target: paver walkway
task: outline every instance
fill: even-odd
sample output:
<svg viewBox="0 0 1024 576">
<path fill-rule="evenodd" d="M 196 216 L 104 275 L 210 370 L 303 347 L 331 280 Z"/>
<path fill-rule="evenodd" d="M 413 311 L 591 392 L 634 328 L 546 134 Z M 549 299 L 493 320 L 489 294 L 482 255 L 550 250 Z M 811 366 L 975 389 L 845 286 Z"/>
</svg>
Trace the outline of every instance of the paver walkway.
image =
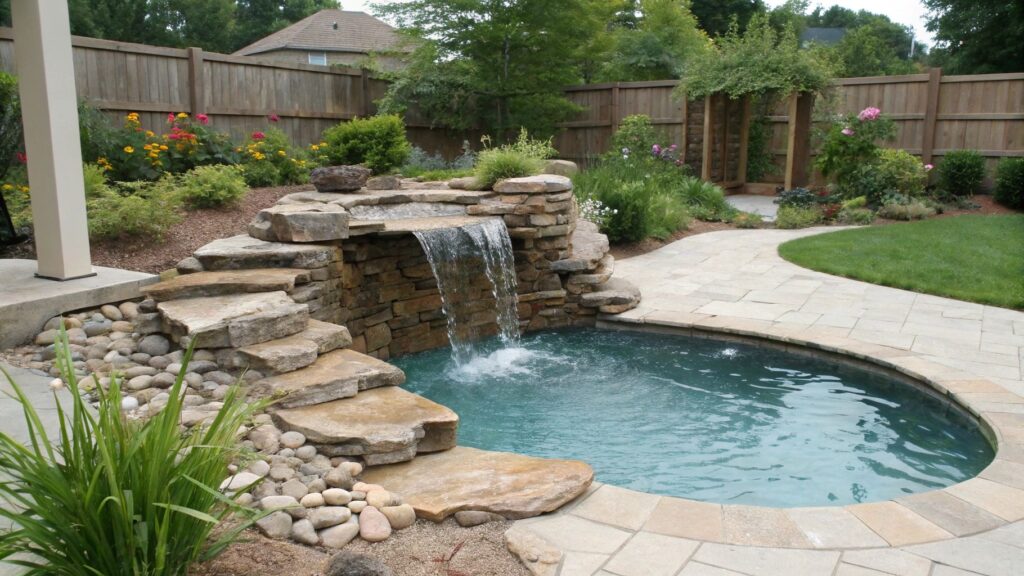
<svg viewBox="0 0 1024 576">
<path fill-rule="evenodd" d="M 565 576 L 722 576 L 727 575 L 836 576 L 905 575 L 911 576 L 1024 575 L 1024 381 L 1020 370 L 1024 353 L 1024 313 L 888 288 L 814 272 L 783 261 L 776 247 L 786 240 L 829 230 L 815 229 L 800 231 L 757 230 L 716 232 L 685 238 L 652 253 L 618 262 L 615 273 L 639 286 L 644 297 L 639 308 L 605 321 L 663 328 L 714 330 L 804 344 L 872 360 L 920 378 L 977 414 L 999 440 L 996 459 L 979 477 L 945 489 L 891 501 L 832 508 L 778 509 L 710 504 L 646 494 L 608 485 L 598 486 L 557 514 L 517 522 L 513 529 L 538 536 L 563 554 L 559 567 L 550 566 L 547 573 Z"/>
<path fill-rule="evenodd" d="M 778 205 L 774 203 L 775 196 L 758 195 L 748 194 L 737 194 L 726 196 L 727 202 L 734 207 L 739 210 L 760 215 L 766 222 L 773 222 L 776 218 L 778 210 Z"/>
</svg>

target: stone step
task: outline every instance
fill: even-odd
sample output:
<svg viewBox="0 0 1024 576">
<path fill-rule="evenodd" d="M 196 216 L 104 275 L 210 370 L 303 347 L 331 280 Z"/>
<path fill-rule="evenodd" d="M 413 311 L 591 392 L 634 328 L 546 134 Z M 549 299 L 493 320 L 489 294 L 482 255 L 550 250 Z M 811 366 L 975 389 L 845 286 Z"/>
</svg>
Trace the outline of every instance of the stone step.
<svg viewBox="0 0 1024 576">
<path fill-rule="evenodd" d="M 280 291 L 291 292 L 298 285 L 310 282 L 310 274 L 308 270 L 280 268 L 270 269 L 233 270 L 201 272 L 181 275 L 143 288 L 142 293 L 158 302 L 190 298 L 228 295 L 242 293 L 254 293 Z"/>
<path fill-rule="evenodd" d="M 599 266 L 594 270 L 584 273 L 574 273 L 568 276 L 566 283 L 566 288 L 569 293 L 578 294 L 592 290 L 600 290 L 602 286 L 610 280 L 614 272 L 615 258 L 610 254 L 606 254 L 601 260 Z"/>
<path fill-rule="evenodd" d="M 304 330 L 308 323 L 308 307 L 304 304 L 297 304 L 283 291 L 203 297 L 166 301 L 158 304 L 158 310 L 162 317 L 164 331 L 184 347 L 195 341 L 197 348 L 239 348 L 289 336 Z"/>
<path fill-rule="evenodd" d="M 640 291 L 631 283 L 619 278 L 612 278 L 602 286 L 600 291 L 581 295 L 580 305 L 587 308 L 597 308 L 600 312 L 610 314 L 618 314 L 634 308 L 639 304 L 641 297 Z"/>
<path fill-rule="evenodd" d="M 610 249 L 607 236 L 599 232 L 597 225 L 585 220 L 578 220 L 576 228 L 572 235 L 571 241 L 573 249 L 572 257 L 551 263 L 552 270 L 559 273 L 577 272 L 596 269 Z"/>
<path fill-rule="evenodd" d="M 434 452 L 452 449 L 456 444 L 458 417 L 451 409 L 400 388 L 391 386 L 362 391 L 354 397 L 315 405 L 275 411 L 272 416 L 281 430 L 300 432 L 323 453 L 329 456 L 359 456 L 370 466 L 394 463 L 410 460 L 420 453 Z"/>
<path fill-rule="evenodd" d="M 250 224 L 248 230 L 250 236 L 269 242 L 321 242 L 345 239 L 349 237 L 349 226 L 350 214 L 339 205 L 316 203 L 308 204 L 280 204 L 261 210 Z"/>
<path fill-rule="evenodd" d="M 318 244 L 301 244 L 266 242 L 247 235 L 240 235 L 214 241 L 196 250 L 194 256 L 201 264 L 204 270 L 230 270 L 264 268 L 288 268 L 311 269 L 327 266 L 331 261 L 340 260 L 340 249 L 335 246 Z"/>
<path fill-rule="evenodd" d="M 314 363 L 319 355 L 352 344 L 352 339 L 346 327 L 310 319 L 306 329 L 294 335 L 287 337 L 240 348 L 235 352 L 233 364 L 236 368 L 256 370 L 266 375 L 277 375 L 301 369 Z"/>
<path fill-rule="evenodd" d="M 405 375 L 400 369 L 388 363 L 352 350 L 345 349 L 324 353 L 307 367 L 281 375 L 264 378 L 254 383 L 249 390 L 249 397 L 275 399 L 272 409 L 277 410 L 304 407 L 333 401 L 354 396 L 363 391 L 386 386 L 397 386 L 405 382 Z"/>
<path fill-rule="evenodd" d="M 401 190 L 384 190 L 376 191 L 364 189 L 354 193 L 337 194 L 333 193 L 301 192 L 290 194 L 281 198 L 277 204 L 327 203 L 335 204 L 347 209 L 357 206 L 370 206 L 418 202 L 427 203 L 451 203 L 469 205 L 478 203 L 483 199 L 494 195 L 489 191 L 475 191 L 448 189 L 405 188 L 404 184 Z"/>
<path fill-rule="evenodd" d="M 418 457 L 409 462 L 367 469 L 361 477 L 362 481 L 386 486 L 388 490 L 402 495 L 405 502 L 413 506 L 419 517 L 438 522 L 460 511 L 469 510 L 496 513 L 510 519 L 521 519 L 553 511 L 585 492 L 593 480 L 593 469 L 582 461 L 545 459 L 510 453 L 487 451 L 460 446 L 448 451 Z"/>
</svg>

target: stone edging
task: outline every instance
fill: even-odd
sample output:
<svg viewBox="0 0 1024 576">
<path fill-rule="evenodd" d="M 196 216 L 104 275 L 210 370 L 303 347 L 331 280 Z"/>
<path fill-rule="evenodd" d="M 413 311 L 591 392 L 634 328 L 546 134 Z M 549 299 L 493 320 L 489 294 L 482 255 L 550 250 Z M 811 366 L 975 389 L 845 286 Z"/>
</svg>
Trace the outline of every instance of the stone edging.
<svg viewBox="0 0 1024 576">
<path fill-rule="evenodd" d="M 915 353 L 830 335 L 812 342 L 799 337 L 794 331 L 753 326 L 743 320 L 717 317 L 695 322 L 660 320 L 656 311 L 634 320 L 602 315 L 597 326 L 601 328 L 642 330 L 751 340 L 830 352 L 896 372 L 923 384 L 976 418 L 996 450 L 995 460 L 976 477 L 939 490 L 915 494 L 893 500 L 835 507 L 775 508 L 707 503 L 673 497 L 653 495 L 607 485 L 596 488 L 564 510 L 564 514 L 577 516 L 619 528 L 646 531 L 700 541 L 734 545 L 805 549 L 847 549 L 892 547 L 933 542 L 977 534 L 1024 519 L 1024 491 L 1013 487 L 1011 479 L 1024 469 L 1024 452 L 1007 447 L 1007 438 L 1024 438 L 1024 415 L 995 411 L 990 408 L 1015 396 L 994 383 L 918 357 Z M 629 520 L 600 514 L 598 508 L 614 508 L 602 491 L 643 503 L 649 515 L 630 527 Z M 546 521 L 543 517 L 516 523 L 524 528 Z"/>
</svg>

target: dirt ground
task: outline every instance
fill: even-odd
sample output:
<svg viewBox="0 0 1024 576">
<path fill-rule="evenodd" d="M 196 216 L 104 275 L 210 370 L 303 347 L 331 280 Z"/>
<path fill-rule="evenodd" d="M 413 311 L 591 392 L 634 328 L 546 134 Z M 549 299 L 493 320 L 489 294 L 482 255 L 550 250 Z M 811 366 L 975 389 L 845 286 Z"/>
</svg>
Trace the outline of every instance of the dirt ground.
<svg viewBox="0 0 1024 576">
<path fill-rule="evenodd" d="M 169 230 L 163 243 L 158 243 L 148 239 L 116 240 L 91 244 L 93 265 L 153 273 L 157 273 L 173 268 L 179 260 L 191 255 L 198 248 L 216 239 L 244 233 L 249 223 L 260 210 L 272 205 L 283 196 L 297 191 L 313 189 L 308 185 L 251 189 L 237 205 L 219 209 L 199 209 L 186 211 L 183 221 Z M 0 248 L 0 258 L 14 258 L 35 259 L 34 244 L 29 240 L 18 245 Z"/>
<path fill-rule="evenodd" d="M 420 519 L 410 528 L 396 532 L 386 541 L 374 544 L 357 539 L 345 547 L 346 551 L 366 554 L 375 557 L 391 569 L 395 576 L 530 576 L 528 571 L 507 549 L 502 536 L 511 524 L 507 522 L 492 523 L 470 528 L 462 528 L 451 519 L 439 524 Z M 264 538 L 253 531 L 248 531 L 244 541 L 231 546 L 219 557 L 192 570 L 190 576 L 323 576 L 326 563 L 331 555 L 329 550 Z"/>
</svg>

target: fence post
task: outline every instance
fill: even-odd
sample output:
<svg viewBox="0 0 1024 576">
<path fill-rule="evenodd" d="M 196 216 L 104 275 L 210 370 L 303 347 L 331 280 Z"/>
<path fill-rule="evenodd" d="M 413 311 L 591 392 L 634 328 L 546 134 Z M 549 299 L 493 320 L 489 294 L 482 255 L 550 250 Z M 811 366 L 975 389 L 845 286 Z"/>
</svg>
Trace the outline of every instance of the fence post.
<svg viewBox="0 0 1024 576">
<path fill-rule="evenodd" d="M 748 161 L 749 133 L 752 109 L 752 103 L 749 95 L 743 96 L 740 132 L 739 154 L 737 170 L 737 179 L 740 184 L 745 184 L 747 180 L 746 176 Z"/>
<path fill-rule="evenodd" d="M 811 121 L 811 114 L 813 106 L 813 93 L 793 93 L 790 98 L 789 107 L 787 153 L 785 179 L 785 188 L 789 190 L 796 186 L 806 185 L 808 181 L 810 156 L 810 148 L 809 144 Z"/>
<path fill-rule="evenodd" d="M 728 179 L 728 149 L 729 127 L 729 119 L 730 115 L 729 111 L 730 101 L 729 96 L 723 93 L 719 95 L 722 106 L 721 139 L 719 143 L 720 169 L 720 180 L 724 185 Z"/>
<path fill-rule="evenodd" d="M 935 136 L 937 121 L 942 72 L 940 68 L 930 68 L 929 73 L 926 108 L 924 122 L 924 126 L 921 149 L 921 156 L 923 164 L 928 164 L 932 163 Z"/>
<path fill-rule="evenodd" d="M 680 153 L 680 157 L 684 163 L 687 161 L 688 147 L 688 133 L 689 107 L 688 98 L 684 97 L 681 106 L 682 121 L 681 132 Z"/>
<path fill-rule="evenodd" d="M 620 96 L 619 91 L 619 83 L 615 82 L 611 89 L 611 104 L 610 108 L 612 134 L 618 129 L 620 121 L 619 112 L 620 103 L 619 100 Z"/>
<path fill-rule="evenodd" d="M 368 71 L 366 68 L 361 68 L 360 80 L 361 84 L 362 111 L 361 115 L 364 117 L 368 117 L 372 115 L 372 103 L 370 99 L 370 91 Z"/>
<path fill-rule="evenodd" d="M 189 65 L 188 69 L 190 104 L 190 113 L 193 115 L 205 111 L 203 79 L 203 52 L 201 48 L 191 47 L 188 50 L 188 61 Z"/>
<path fill-rule="evenodd" d="M 704 118 L 702 150 L 701 179 L 707 181 L 711 180 L 711 170 L 713 146 L 713 98 L 710 94 L 704 97 Z"/>
</svg>

